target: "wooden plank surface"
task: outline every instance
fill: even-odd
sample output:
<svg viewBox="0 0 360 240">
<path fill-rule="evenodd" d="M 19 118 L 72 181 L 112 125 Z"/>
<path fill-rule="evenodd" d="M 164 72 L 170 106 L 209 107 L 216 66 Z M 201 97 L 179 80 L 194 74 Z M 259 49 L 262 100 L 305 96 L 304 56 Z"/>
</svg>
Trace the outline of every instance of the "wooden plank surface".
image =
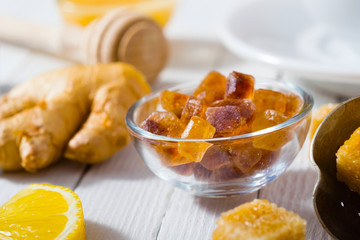
<svg viewBox="0 0 360 240">
<path fill-rule="evenodd" d="M 209 239 L 215 226 L 215 222 L 222 212 L 258 197 L 267 199 L 281 206 L 298 213 L 308 221 L 307 239 L 330 239 L 317 220 L 312 205 L 311 193 L 317 177 L 314 168 L 308 160 L 308 142 L 287 172 L 258 192 L 225 199 L 210 199 L 197 197 L 175 188 L 154 176 L 142 161 L 132 145 L 119 152 L 106 162 L 91 167 L 69 161 L 64 161 L 36 174 L 20 173 L 0 173 L 0 205 L 19 190 L 30 183 L 43 182 L 61 185 L 75 189 L 83 203 L 88 239 L 142 239 L 167 239 L 176 240 Z M 225 74 L 235 70 L 272 78 L 280 77 L 302 84 L 301 80 L 281 73 L 277 69 L 240 59 L 227 51 L 216 39 L 216 29 L 207 26 L 197 33 L 200 37 L 186 37 L 186 29 L 191 28 L 191 33 L 195 32 L 199 25 L 216 21 L 207 15 L 209 21 L 202 19 L 201 23 L 192 24 L 196 18 L 196 10 L 200 11 L 202 4 L 207 4 L 205 0 L 197 1 L 185 0 L 181 2 L 173 23 L 168 26 L 167 33 L 171 40 L 170 46 L 171 56 L 166 69 L 161 73 L 158 82 L 153 85 L 154 89 L 164 88 L 178 83 L 190 81 L 199 81 L 211 70 L 215 69 Z M 9 85 L 18 83 L 45 71 L 72 64 L 68 62 L 40 53 L 0 43 L 0 89 L 7 90 Z M 52 23 L 59 22 L 59 16 L 54 13 L 55 4 L 45 0 L 37 0 L 35 6 L 24 1 L 16 0 L 13 4 L 0 2 L 0 9 L 4 10 L 5 5 L 10 6 L 9 11 L 38 20 L 47 19 Z M 329 102 L 335 102 L 342 98 L 312 88 L 312 86 L 304 86 L 314 95 L 316 106 Z M 23 6 L 18 13 L 15 6 L 22 3 L 33 11 L 27 11 Z M 51 12 L 53 15 L 46 14 L 37 18 L 37 12 Z M 191 8 L 191 18 L 187 19 L 186 10 Z M 218 3 L 211 1 L 212 8 Z"/>
</svg>

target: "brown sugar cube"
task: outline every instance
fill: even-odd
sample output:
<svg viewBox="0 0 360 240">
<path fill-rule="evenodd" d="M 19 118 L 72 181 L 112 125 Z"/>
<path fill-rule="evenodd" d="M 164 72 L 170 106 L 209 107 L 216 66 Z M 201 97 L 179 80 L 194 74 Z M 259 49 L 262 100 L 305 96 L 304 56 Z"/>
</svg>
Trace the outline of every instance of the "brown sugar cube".
<svg viewBox="0 0 360 240">
<path fill-rule="evenodd" d="M 351 190 L 356 192 L 360 195 L 360 128 L 357 128 L 353 133 L 349 139 L 345 141 L 343 145 L 339 148 L 336 154 L 337 158 L 336 160 L 337 176 L 338 180 L 345 183 Z"/>
<path fill-rule="evenodd" d="M 312 120 L 310 130 L 310 139 L 312 139 L 317 129 L 321 123 L 329 113 L 337 107 L 337 104 L 328 103 L 330 104 L 322 105 L 320 108 L 313 112 L 312 116 Z"/>
<path fill-rule="evenodd" d="M 229 156 L 229 153 L 224 149 L 218 146 L 211 146 L 206 152 L 203 157 L 200 163 L 202 166 L 209 170 L 214 170 L 219 168 L 225 165 L 231 164 L 231 160 Z"/>
<path fill-rule="evenodd" d="M 161 92 L 160 97 L 160 103 L 161 105 L 165 110 L 173 112 L 176 116 L 180 118 L 181 116 L 181 114 L 189 97 L 188 95 L 175 92 L 166 90 L 165 90 Z"/>
<path fill-rule="evenodd" d="M 253 141 L 253 145 L 255 148 L 259 148 L 267 150 L 274 151 L 279 149 L 293 138 L 293 134 L 292 128 L 288 127 L 283 129 L 257 137 Z M 273 110 L 266 110 L 265 112 L 257 114 L 254 121 L 252 125 L 252 130 L 255 131 L 261 130 L 270 127 L 274 126 L 283 122 L 289 119 L 285 115 L 277 111 Z"/>
<path fill-rule="evenodd" d="M 189 122 L 181 136 L 181 138 L 190 139 L 197 139 L 212 138 L 215 133 L 215 128 L 206 120 L 196 116 L 193 116 Z M 200 162 L 207 149 L 211 146 L 211 144 L 203 141 L 199 142 L 178 142 L 178 150 L 180 154 L 189 159 L 196 162 Z"/>
<path fill-rule="evenodd" d="M 193 174 L 194 170 L 194 165 L 192 161 L 191 163 L 179 165 L 178 166 L 174 166 L 170 167 L 171 170 L 181 175 L 185 176 L 189 176 Z"/>
<path fill-rule="evenodd" d="M 251 101 L 247 101 L 246 104 L 232 105 L 228 105 L 216 107 L 208 107 L 206 113 L 206 118 L 208 122 L 216 128 L 216 132 L 215 137 L 231 136 L 236 135 L 243 133 L 250 128 L 250 126 L 254 118 L 254 114 L 256 109 L 255 105 Z"/>
<path fill-rule="evenodd" d="M 254 88 L 255 80 L 253 76 L 233 71 L 234 72 L 231 72 L 227 78 L 226 88 L 225 93 L 225 99 L 240 99 L 245 98 L 250 99 L 252 100 L 254 96 Z"/>
<path fill-rule="evenodd" d="M 140 127 L 147 131 L 148 131 L 155 134 L 164 136 L 171 137 L 179 138 L 185 128 L 185 126 L 183 122 L 179 120 L 177 116 L 172 112 L 167 112 L 155 111 L 146 119 L 140 124 Z"/>
<path fill-rule="evenodd" d="M 205 114 L 207 107 L 207 106 L 201 103 L 201 101 L 196 99 L 192 97 L 190 97 L 186 103 L 181 115 L 181 121 L 187 124 L 193 116 L 198 116 L 202 118 L 205 118 Z"/>
<path fill-rule="evenodd" d="M 292 93 L 288 93 L 287 95 L 286 93 L 287 99 L 287 100 L 285 112 L 284 114 L 289 117 L 293 117 L 295 115 L 300 112 L 301 109 L 303 104 L 303 100 L 297 95 Z"/>
<path fill-rule="evenodd" d="M 262 149 L 254 148 L 252 142 L 246 142 L 248 143 L 239 144 L 232 146 L 230 152 L 230 157 L 234 165 L 238 168 L 244 173 L 247 174 L 252 172 L 253 171 L 253 167 L 257 164 L 268 151 Z"/>
<path fill-rule="evenodd" d="M 194 91 L 193 96 L 204 104 L 209 105 L 213 102 L 224 98 L 224 96 L 226 85 L 226 77 L 219 73 L 220 72 L 212 71 L 205 78 L 199 85 L 198 88 Z"/>
<path fill-rule="evenodd" d="M 266 89 L 257 89 L 254 94 L 254 98 L 253 102 L 255 103 L 257 110 L 258 111 L 264 111 L 268 109 L 276 110 L 277 111 L 283 113 L 285 112 L 287 103 L 287 98 L 285 94 L 280 92 Z"/>
<path fill-rule="evenodd" d="M 217 219 L 217 228 L 213 231 L 212 240 L 257 240 L 261 239 L 272 240 L 305 240 L 306 236 L 306 221 L 297 214 L 282 208 L 277 207 L 276 205 L 265 200 L 260 200 L 256 199 L 251 202 L 243 204 L 233 209 L 221 214 L 221 218 Z"/>
</svg>

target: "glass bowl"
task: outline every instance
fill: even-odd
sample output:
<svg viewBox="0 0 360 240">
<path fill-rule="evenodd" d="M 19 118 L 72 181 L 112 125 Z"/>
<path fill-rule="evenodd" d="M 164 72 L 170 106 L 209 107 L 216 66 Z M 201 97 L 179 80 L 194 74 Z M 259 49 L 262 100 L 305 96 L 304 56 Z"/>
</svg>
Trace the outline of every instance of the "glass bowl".
<svg viewBox="0 0 360 240">
<path fill-rule="evenodd" d="M 235 136 L 206 139 L 188 139 L 174 138 L 157 135 L 144 130 L 138 125 L 154 111 L 162 110 L 159 100 L 160 90 L 142 98 L 133 105 L 129 110 L 126 117 L 126 123 L 131 134 L 134 138 L 135 147 L 146 164 L 155 175 L 177 187 L 184 189 L 196 195 L 211 197 L 217 197 L 254 192 L 272 181 L 285 171 L 293 161 L 300 150 L 306 138 L 309 128 L 313 103 L 313 97 L 300 88 L 290 83 L 284 83 L 260 78 L 256 80 L 255 89 L 261 88 L 296 94 L 304 101 L 299 113 L 280 124 L 258 131 Z M 188 162 L 177 151 L 179 144 L 190 146 L 196 149 L 202 149 L 205 143 L 208 147 L 200 162 Z M 199 83 L 186 83 L 167 90 L 174 91 L 191 95 Z M 182 162 L 186 164 L 177 165 Z"/>
</svg>

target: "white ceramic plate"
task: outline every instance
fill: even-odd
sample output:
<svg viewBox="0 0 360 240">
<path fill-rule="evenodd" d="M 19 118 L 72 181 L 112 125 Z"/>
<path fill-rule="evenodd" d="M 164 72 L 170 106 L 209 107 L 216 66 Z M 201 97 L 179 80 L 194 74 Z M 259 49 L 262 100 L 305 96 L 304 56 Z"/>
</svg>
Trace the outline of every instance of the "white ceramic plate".
<svg viewBox="0 0 360 240">
<path fill-rule="evenodd" d="M 305 11 L 300 1 L 282 0 L 257 0 L 235 8 L 233 12 L 229 14 L 222 28 L 223 32 L 221 34 L 223 43 L 233 52 L 239 56 L 254 60 L 271 64 L 279 68 L 317 82 L 330 83 L 334 86 L 341 84 L 356 86 L 360 89 L 360 41 L 346 37 L 337 36 L 324 27 L 316 24 Z"/>
</svg>

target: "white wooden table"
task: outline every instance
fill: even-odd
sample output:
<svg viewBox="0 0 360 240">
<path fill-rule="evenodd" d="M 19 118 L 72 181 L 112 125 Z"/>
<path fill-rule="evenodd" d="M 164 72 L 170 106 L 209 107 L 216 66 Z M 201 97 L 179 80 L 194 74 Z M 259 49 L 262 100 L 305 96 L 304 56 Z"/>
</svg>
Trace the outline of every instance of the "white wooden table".
<svg viewBox="0 0 360 240">
<path fill-rule="evenodd" d="M 103 163 L 91 166 L 64 160 L 49 168 L 35 174 L 23 173 L 0 173 L 0 205 L 21 189 L 32 183 L 47 183 L 61 185 L 71 188 L 79 195 L 83 205 L 88 239 L 141 239 L 177 240 L 210 239 L 220 213 L 255 198 L 266 199 L 295 212 L 307 220 L 307 240 L 331 239 L 322 228 L 315 215 L 312 203 L 312 192 L 317 176 L 316 172 L 308 158 L 308 142 L 287 171 L 276 180 L 255 193 L 224 199 L 209 199 L 197 197 L 178 189 L 159 179 L 147 169 L 132 145 L 128 146 Z M 245 72 L 261 76 L 290 79 L 283 72 L 272 67 L 246 61 L 235 56 L 223 47 L 217 38 L 217 24 L 237 1 L 197 0 L 180 0 L 176 13 L 166 29 L 166 33 L 170 40 L 171 54 L 169 63 L 154 85 L 154 89 L 170 86 L 182 82 L 202 79 L 209 71 L 214 69 L 226 74 L 233 70 Z M 73 64 L 49 55 L 0 42 L 0 91 L 6 91 L 10 86 L 26 80 L 44 71 Z M 61 24 L 61 19 L 57 10 L 55 1 L 41 0 L 14 0 L 10 1 L 0 0 L 0 14 L 5 13 L 31 20 L 36 20 L 56 25 Z M 308 86 L 304 86 L 314 95 L 316 107 L 324 103 L 341 101 L 341 97 L 323 93 Z"/>
</svg>

